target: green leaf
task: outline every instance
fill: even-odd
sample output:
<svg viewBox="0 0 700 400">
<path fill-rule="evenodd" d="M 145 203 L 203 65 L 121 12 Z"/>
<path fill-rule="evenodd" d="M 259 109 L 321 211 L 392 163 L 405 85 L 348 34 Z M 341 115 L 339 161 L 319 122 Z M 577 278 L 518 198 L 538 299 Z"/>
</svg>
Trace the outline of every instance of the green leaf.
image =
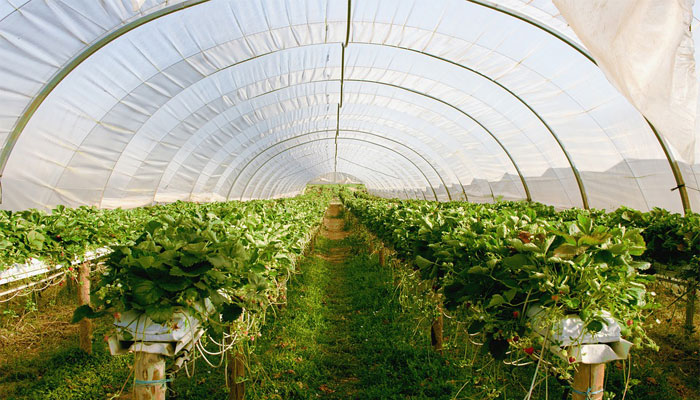
<svg viewBox="0 0 700 400">
<path fill-rule="evenodd" d="M 182 278 L 173 278 L 166 279 L 161 279 L 157 281 L 157 285 L 161 288 L 167 291 L 172 292 L 177 292 L 181 291 L 190 286 L 191 282 L 190 280 Z M 172 276 L 172 269 L 171 274 Z"/>
<path fill-rule="evenodd" d="M 503 259 L 503 264 L 511 268 L 516 269 L 520 269 L 525 265 L 531 263 L 530 258 L 525 254 L 520 253 Z"/>
<path fill-rule="evenodd" d="M 216 268 L 221 268 L 228 267 L 230 264 L 229 260 L 224 256 L 220 254 L 218 254 L 212 257 L 208 257 L 207 260 Z"/>
<path fill-rule="evenodd" d="M 604 327 L 601 321 L 597 320 L 594 320 L 587 324 L 586 329 L 590 331 L 595 333 L 600 332 L 603 328 Z"/>
<path fill-rule="evenodd" d="M 164 324 L 172 319 L 174 311 L 174 306 L 167 304 L 153 304 L 148 306 L 147 306 L 145 310 L 148 317 L 156 323 L 160 324 Z"/>
<path fill-rule="evenodd" d="M 152 235 L 153 235 L 156 230 L 164 226 L 163 225 L 162 223 L 156 220 L 152 220 L 145 224 L 145 231 Z"/>
<path fill-rule="evenodd" d="M 578 225 L 582 232 L 589 235 L 592 229 L 592 220 L 590 217 L 583 214 L 578 214 L 577 217 Z"/>
<path fill-rule="evenodd" d="M 467 271 L 468 274 L 489 275 L 489 269 L 482 266 L 477 266 L 470 267 Z"/>
<path fill-rule="evenodd" d="M 431 267 L 434 263 L 431 261 L 419 255 L 420 256 L 416 256 L 415 261 L 416 264 L 419 268 L 424 269 Z"/>
<path fill-rule="evenodd" d="M 503 304 L 506 303 L 506 302 L 503 296 L 499 294 L 495 294 L 497 295 L 492 296 L 486 308 L 490 308 L 498 306 Z"/>
<path fill-rule="evenodd" d="M 147 269 L 154 265 L 155 259 L 153 256 L 143 256 L 145 257 L 140 257 L 135 260 L 140 264 L 141 268 Z"/>
<path fill-rule="evenodd" d="M 45 236 L 36 230 L 32 230 L 27 233 L 27 240 L 30 247 L 35 250 L 42 250 L 44 246 Z"/>
<path fill-rule="evenodd" d="M 242 308 L 238 304 L 232 303 L 228 303 L 223 305 L 222 312 L 222 322 L 232 322 L 239 318 L 242 312 Z"/>
<path fill-rule="evenodd" d="M 159 300 L 162 296 L 164 294 L 163 290 L 156 286 L 156 284 L 152 281 L 143 279 L 139 279 L 137 282 L 132 285 L 132 291 L 134 299 L 136 302 L 143 306 L 147 306 L 152 304 Z"/>
</svg>

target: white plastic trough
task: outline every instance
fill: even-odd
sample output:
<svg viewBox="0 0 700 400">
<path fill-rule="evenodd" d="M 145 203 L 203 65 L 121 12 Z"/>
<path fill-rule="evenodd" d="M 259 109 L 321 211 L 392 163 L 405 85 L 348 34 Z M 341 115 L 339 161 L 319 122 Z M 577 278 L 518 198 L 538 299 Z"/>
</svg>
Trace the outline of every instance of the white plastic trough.
<svg viewBox="0 0 700 400">
<path fill-rule="evenodd" d="M 615 360 L 627 359 L 632 343 L 626 340 L 622 339 L 620 326 L 607 311 L 600 314 L 604 321 L 602 330 L 594 334 L 583 333 L 585 329 L 583 321 L 578 315 L 571 315 L 559 321 L 550 328 L 543 323 L 542 318 L 544 310 L 539 307 L 531 307 L 527 312 L 527 316 L 530 320 L 534 331 L 544 338 L 550 329 L 555 333 L 546 340 L 551 343 L 550 350 L 561 357 L 568 360 L 569 357 L 574 357 L 576 361 L 586 364 L 600 364 Z"/>
</svg>

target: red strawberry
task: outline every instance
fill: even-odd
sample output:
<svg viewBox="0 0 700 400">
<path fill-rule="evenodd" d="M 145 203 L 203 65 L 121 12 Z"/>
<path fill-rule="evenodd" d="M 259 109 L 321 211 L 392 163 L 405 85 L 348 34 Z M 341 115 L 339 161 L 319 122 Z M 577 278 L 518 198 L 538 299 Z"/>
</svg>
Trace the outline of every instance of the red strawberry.
<svg viewBox="0 0 700 400">
<path fill-rule="evenodd" d="M 518 336 L 514 336 L 512 339 L 514 343 L 515 342 L 517 343 L 519 341 L 519 337 Z"/>
<path fill-rule="evenodd" d="M 560 296 L 556 294 L 551 296 L 551 299 L 556 302 L 560 300 Z"/>
<path fill-rule="evenodd" d="M 528 355 L 532 355 L 534 351 L 534 347 L 530 346 L 530 347 L 524 349 L 524 352 L 528 354 Z"/>
<path fill-rule="evenodd" d="M 513 313 L 512 314 L 514 319 L 520 318 L 519 317 L 519 311 L 513 311 Z"/>
<path fill-rule="evenodd" d="M 573 363 L 576 362 L 576 358 L 572 356 L 573 357 L 569 357 L 568 359 L 569 363 Z"/>
<path fill-rule="evenodd" d="M 627 325 L 630 326 L 634 325 L 633 324 L 633 322 L 631 319 L 627 321 Z"/>
</svg>

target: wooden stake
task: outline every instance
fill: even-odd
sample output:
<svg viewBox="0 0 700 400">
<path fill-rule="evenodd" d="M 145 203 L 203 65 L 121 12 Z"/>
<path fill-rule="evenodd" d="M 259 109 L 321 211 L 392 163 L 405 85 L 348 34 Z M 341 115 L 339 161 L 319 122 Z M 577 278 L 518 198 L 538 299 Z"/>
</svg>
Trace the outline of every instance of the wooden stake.
<svg viewBox="0 0 700 400">
<path fill-rule="evenodd" d="M 90 305 L 90 281 L 89 277 L 91 268 L 89 262 L 84 262 L 78 266 L 78 305 Z M 79 342 L 80 348 L 88 354 L 92 354 L 92 320 L 85 318 L 79 322 Z"/>
<path fill-rule="evenodd" d="M 433 322 L 431 328 L 431 343 L 434 350 L 442 354 L 443 346 L 443 315 L 440 309 L 440 314 Z"/>
<path fill-rule="evenodd" d="M 385 248 L 382 246 L 379 251 L 379 260 L 380 266 L 384 267 L 386 263 L 386 259 Z"/>
<path fill-rule="evenodd" d="M 603 392 L 605 373 L 605 364 L 578 364 L 572 387 L 573 389 L 573 400 L 599 400 L 603 398 Z"/>
<path fill-rule="evenodd" d="M 135 355 L 133 395 L 133 400 L 165 400 L 167 388 L 165 370 L 165 359 L 164 355 L 141 352 L 136 352 Z"/>
<path fill-rule="evenodd" d="M 245 360 L 243 354 L 232 349 L 228 354 L 228 361 L 230 370 L 228 378 L 229 392 L 228 400 L 243 400 L 245 392 L 245 383 L 241 381 L 245 375 Z"/>
</svg>

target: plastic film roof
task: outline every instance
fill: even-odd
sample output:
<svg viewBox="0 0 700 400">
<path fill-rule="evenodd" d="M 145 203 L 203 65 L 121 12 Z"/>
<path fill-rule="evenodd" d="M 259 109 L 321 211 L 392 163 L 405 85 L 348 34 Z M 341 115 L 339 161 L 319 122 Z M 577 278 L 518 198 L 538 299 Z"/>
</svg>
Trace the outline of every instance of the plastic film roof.
<svg viewBox="0 0 700 400">
<path fill-rule="evenodd" d="M 0 120 L 2 209 L 46 208 L 57 204 L 128 207 L 180 200 L 203 201 L 283 197 L 298 194 L 310 179 L 335 171 L 361 179 L 374 194 L 391 197 L 488 202 L 497 199 L 529 199 L 563 207 L 614 208 L 622 204 L 644 210 L 657 206 L 682 212 L 678 183 L 660 141 L 642 115 L 607 81 L 550 0 L 523 1 L 429 0 L 246 0 L 168 1 L 0 0 Z M 678 171 L 685 182 L 691 207 L 700 210 L 699 165 L 678 164 Z"/>
</svg>

